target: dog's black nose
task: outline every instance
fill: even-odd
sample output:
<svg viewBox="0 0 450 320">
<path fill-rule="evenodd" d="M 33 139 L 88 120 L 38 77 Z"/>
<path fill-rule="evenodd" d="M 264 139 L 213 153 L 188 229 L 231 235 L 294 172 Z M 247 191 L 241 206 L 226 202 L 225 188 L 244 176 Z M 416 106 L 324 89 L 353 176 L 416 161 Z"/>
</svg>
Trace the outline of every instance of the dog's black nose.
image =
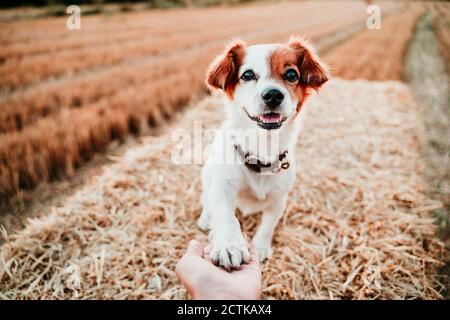
<svg viewBox="0 0 450 320">
<path fill-rule="evenodd" d="M 266 89 L 262 94 L 262 98 L 268 107 L 273 108 L 275 108 L 279 106 L 283 100 L 284 99 L 284 95 L 283 94 L 280 90 L 272 88 L 273 89 Z"/>
</svg>

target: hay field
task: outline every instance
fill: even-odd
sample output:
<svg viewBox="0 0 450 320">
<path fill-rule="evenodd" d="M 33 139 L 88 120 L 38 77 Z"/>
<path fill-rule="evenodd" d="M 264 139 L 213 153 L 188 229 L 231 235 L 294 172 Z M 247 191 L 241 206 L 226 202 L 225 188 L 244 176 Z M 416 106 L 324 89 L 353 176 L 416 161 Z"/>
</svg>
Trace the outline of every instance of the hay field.
<svg viewBox="0 0 450 320">
<path fill-rule="evenodd" d="M 230 36 L 240 36 L 249 42 L 282 41 L 294 32 L 308 35 L 332 68 L 333 78 L 318 96 L 314 95 L 304 108 L 305 122 L 297 144 L 297 180 L 289 198 L 287 209 L 275 233 L 272 258 L 263 265 L 263 299 L 441 299 L 445 293 L 444 280 L 439 271 L 448 249 L 438 238 L 436 220 L 432 213 L 443 206 L 427 193 L 426 165 L 420 154 L 427 139 L 423 107 L 413 100 L 414 89 L 399 81 L 403 72 L 405 53 L 426 4 L 382 2 L 383 19 L 381 32 L 364 31 L 366 2 L 347 2 L 285 2 L 278 4 L 255 4 L 242 7 L 156 11 L 108 16 L 91 16 L 82 21 L 85 32 L 72 34 L 58 27 L 61 19 L 50 18 L 1 24 L 0 81 L 0 199 L 13 198 L 42 181 L 78 173 L 76 169 L 115 140 L 122 141 L 127 135 L 148 133 L 149 127 L 158 126 L 158 134 L 144 136 L 121 156 L 109 157 L 112 162 L 99 168 L 101 173 L 56 205 L 42 206 L 35 217 L 24 222 L 25 227 L 8 233 L 0 227 L 0 299 L 175 299 L 190 298 L 174 273 L 176 263 L 183 253 L 189 240 L 195 238 L 206 244 L 208 236 L 197 228 L 196 221 L 200 213 L 200 165 L 174 165 L 170 158 L 176 142 L 171 139 L 172 130 L 184 128 L 192 132 L 194 121 L 202 120 L 204 128 L 216 128 L 223 118 L 221 94 L 206 96 L 203 80 L 206 66 Z M 244 232 L 252 237 L 259 222 L 259 215 L 244 218 L 238 213 Z M 267 18 L 275 16 L 272 28 L 267 28 Z M 63 71 L 59 65 L 67 59 L 72 60 Z M 220 13 L 220 18 L 211 19 L 211 13 Z M 428 67 L 427 76 L 434 72 Z"/>
<path fill-rule="evenodd" d="M 260 4 L 241 7 L 161 11 L 160 10 L 109 16 L 89 16 L 82 19 L 82 29 L 78 31 L 67 31 L 64 18 L 50 18 L 27 21 L 0 23 L 0 41 L 2 48 L 0 55 L 0 199 L 7 199 L 50 179 L 74 174 L 75 170 L 96 153 L 105 149 L 112 140 L 122 140 L 129 134 L 145 132 L 147 128 L 162 123 L 194 97 L 205 94 L 204 72 L 212 57 L 220 52 L 226 39 L 238 36 L 252 43 L 278 41 L 283 41 L 294 33 L 304 34 L 317 41 L 321 39 L 339 39 L 338 34 L 365 27 L 365 2 L 322 2 L 284 2 L 280 4 Z M 407 10 L 406 5 L 389 2 L 381 2 L 382 12 L 387 15 Z M 266 27 L 270 18 L 271 28 Z"/>
<path fill-rule="evenodd" d="M 435 237 L 435 226 L 428 213 L 432 209 L 424 194 L 425 187 L 419 173 L 422 168 L 419 149 L 422 129 L 422 124 L 417 107 L 411 98 L 409 89 L 399 82 L 348 81 L 335 79 L 305 106 L 305 126 L 299 137 L 296 156 L 298 163 L 297 182 L 290 195 L 287 210 L 275 234 L 273 257 L 263 265 L 263 298 L 290 299 L 367 299 L 440 298 L 440 286 L 435 276 L 443 246 Z M 192 131 L 193 121 L 202 119 L 205 128 L 216 127 L 222 118 L 220 97 L 210 97 L 183 114 L 159 136 L 145 138 L 140 146 L 131 149 L 113 164 L 106 167 L 103 175 L 68 200 L 62 207 L 54 208 L 44 217 L 29 221 L 25 229 L 11 236 L 1 248 L 0 293 L 2 298 L 153 298 L 164 299 L 187 298 L 187 294 L 174 273 L 175 264 L 185 250 L 188 240 L 195 238 L 205 242 L 207 237 L 195 225 L 199 215 L 200 165 L 173 165 L 170 157 L 176 142 L 170 138 L 173 128 L 183 128 Z M 252 236 L 259 219 L 256 215 L 241 220 L 244 231 Z"/>
</svg>

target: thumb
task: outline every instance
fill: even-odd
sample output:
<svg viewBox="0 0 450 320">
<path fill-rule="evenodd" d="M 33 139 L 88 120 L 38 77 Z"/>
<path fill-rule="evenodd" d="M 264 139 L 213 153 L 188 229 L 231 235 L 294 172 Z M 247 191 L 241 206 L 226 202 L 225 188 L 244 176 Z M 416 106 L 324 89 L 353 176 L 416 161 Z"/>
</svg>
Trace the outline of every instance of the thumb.
<svg viewBox="0 0 450 320">
<path fill-rule="evenodd" d="M 188 245 L 188 247 L 186 251 L 185 256 L 194 256 L 203 257 L 204 248 L 200 242 L 196 240 L 191 240 Z"/>
</svg>

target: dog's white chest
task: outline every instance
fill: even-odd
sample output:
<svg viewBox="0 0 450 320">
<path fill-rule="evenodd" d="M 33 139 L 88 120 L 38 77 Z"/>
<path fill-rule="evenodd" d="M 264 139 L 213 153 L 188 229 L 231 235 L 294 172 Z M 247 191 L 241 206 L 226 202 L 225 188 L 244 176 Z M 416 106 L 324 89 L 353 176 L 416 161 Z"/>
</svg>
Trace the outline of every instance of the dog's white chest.
<svg viewBox="0 0 450 320">
<path fill-rule="evenodd" d="M 258 199 L 259 200 L 261 201 L 266 200 L 267 196 L 267 193 L 266 192 L 262 190 L 258 190 L 257 194 L 256 195 Z"/>
<path fill-rule="evenodd" d="M 259 185 L 253 186 L 253 188 L 252 189 L 255 194 L 255 195 L 259 201 L 263 201 L 267 199 L 268 193 L 270 192 L 268 183 L 262 183 Z"/>
<path fill-rule="evenodd" d="M 245 215 L 258 212 L 265 210 L 270 203 L 271 189 L 271 183 L 263 177 L 258 177 L 255 179 L 251 178 L 247 182 L 246 186 L 240 191 L 236 200 L 236 205 L 241 211 Z"/>
</svg>

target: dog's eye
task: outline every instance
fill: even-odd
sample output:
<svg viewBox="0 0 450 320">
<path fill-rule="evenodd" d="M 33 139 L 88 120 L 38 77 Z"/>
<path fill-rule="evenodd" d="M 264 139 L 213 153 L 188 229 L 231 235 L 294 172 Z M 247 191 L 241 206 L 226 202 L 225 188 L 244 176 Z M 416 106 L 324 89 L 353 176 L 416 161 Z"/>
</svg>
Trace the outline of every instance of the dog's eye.
<svg viewBox="0 0 450 320">
<path fill-rule="evenodd" d="M 299 79 L 298 76 L 297 72 L 293 69 L 288 69 L 285 73 L 285 77 L 284 75 L 285 80 L 286 80 L 290 82 L 295 82 Z"/>
<path fill-rule="evenodd" d="M 253 71 L 252 70 L 248 70 L 246 71 L 242 74 L 241 79 L 245 81 L 250 81 L 255 79 L 255 75 Z"/>
</svg>

